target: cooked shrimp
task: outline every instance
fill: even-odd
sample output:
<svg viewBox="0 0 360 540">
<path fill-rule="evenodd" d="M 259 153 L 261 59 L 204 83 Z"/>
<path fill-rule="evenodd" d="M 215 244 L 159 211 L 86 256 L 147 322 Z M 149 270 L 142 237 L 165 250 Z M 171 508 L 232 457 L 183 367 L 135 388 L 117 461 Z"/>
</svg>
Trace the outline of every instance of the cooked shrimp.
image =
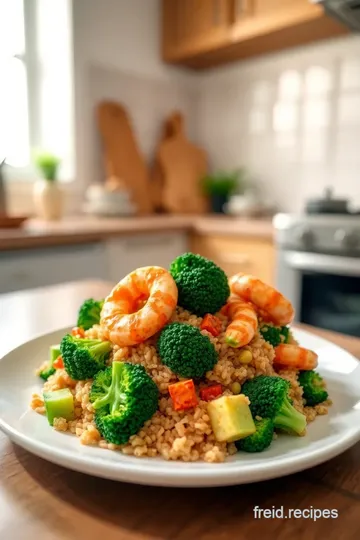
<svg viewBox="0 0 360 540">
<path fill-rule="evenodd" d="M 236 295 L 245 301 L 253 303 L 258 309 L 264 312 L 268 315 L 272 322 L 278 325 L 286 325 L 290 323 L 294 316 L 294 310 L 291 302 L 284 297 L 280 292 L 263 282 L 259 279 L 251 275 L 247 275 L 242 273 L 238 273 L 229 279 L 229 284 L 231 293 Z"/>
<path fill-rule="evenodd" d="M 304 370 L 311 370 L 316 368 L 318 364 L 318 355 L 314 352 L 305 348 L 300 347 L 296 345 L 286 344 L 279 344 L 275 349 L 275 353 L 274 364 L 295 369 Z"/>
<path fill-rule="evenodd" d="M 225 337 L 226 343 L 235 348 L 243 347 L 251 341 L 255 333 L 258 326 L 257 314 L 251 304 L 245 302 L 234 296 L 231 296 L 222 311 L 225 314 L 229 317 L 231 321 L 226 330 Z"/>
<path fill-rule="evenodd" d="M 108 339 L 121 347 L 133 345 L 143 342 L 161 329 L 169 320 L 176 306 L 178 297 L 177 287 L 174 280 L 168 271 L 163 268 L 154 266 L 139 268 L 129 274 L 116 285 L 105 300 L 102 310 L 100 323 L 104 329 Z"/>
</svg>

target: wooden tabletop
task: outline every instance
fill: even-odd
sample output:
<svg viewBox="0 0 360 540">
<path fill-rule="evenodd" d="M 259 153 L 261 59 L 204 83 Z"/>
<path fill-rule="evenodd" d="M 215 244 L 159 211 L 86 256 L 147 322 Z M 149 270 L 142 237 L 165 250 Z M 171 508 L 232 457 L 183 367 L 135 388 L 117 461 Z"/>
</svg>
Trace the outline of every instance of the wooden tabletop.
<svg viewBox="0 0 360 540">
<path fill-rule="evenodd" d="M 249 485 L 206 489 L 177 489 L 148 487 L 125 484 L 95 478 L 67 470 L 36 457 L 14 445 L 0 431 L 0 540 L 242 540 L 272 539 L 285 540 L 358 540 L 360 536 L 360 444 L 325 464 L 297 474 L 271 481 Z M 35 335 L 73 324 L 78 304 L 88 296 L 102 297 L 109 289 L 109 284 L 84 282 L 0 296 L 1 355 L 11 348 Z M 253 508 L 286 510 L 293 509 L 326 509 L 338 512 L 338 518 L 320 518 L 314 521 L 309 518 L 255 519 Z M 322 331 L 311 330 L 346 348 L 360 358 L 360 340 Z"/>
</svg>

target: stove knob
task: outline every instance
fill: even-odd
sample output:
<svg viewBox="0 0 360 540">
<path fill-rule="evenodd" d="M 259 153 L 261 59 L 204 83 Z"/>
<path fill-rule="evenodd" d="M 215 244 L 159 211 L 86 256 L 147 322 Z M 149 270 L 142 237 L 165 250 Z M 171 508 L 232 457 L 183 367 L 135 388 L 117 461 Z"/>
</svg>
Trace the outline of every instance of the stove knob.
<svg viewBox="0 0 360 540">
<path fill-rule="evenodd" d="M 305 226 L 297 230 L 296 236 L 298 241 L 305 247 L 309 247 L 313 245 L 314 243 L 314 238 L 315 240 L 314 234 L 310 228 L 306 226 Z"/>
<path fill-rule="evenodd" d="M 335 231 L 334 238 L 337 243 L 340 244 L 341 247 L 346 248 L 352 248 L 356 247 L 359 242 L 359 237 L 352 231 L 348 231 L 344 229 L 339 229 Z"/>
</svg>

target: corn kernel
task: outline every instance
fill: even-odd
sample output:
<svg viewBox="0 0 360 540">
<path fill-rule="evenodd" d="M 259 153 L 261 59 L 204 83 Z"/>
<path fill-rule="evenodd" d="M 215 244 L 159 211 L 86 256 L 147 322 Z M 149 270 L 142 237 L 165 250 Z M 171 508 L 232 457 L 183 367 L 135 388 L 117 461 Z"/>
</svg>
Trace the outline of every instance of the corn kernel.
<svg viewBox="0 0 360 540">
<path fill-rule="evenodd" d="M 252 360 L 252 355 L 251 351 L 247 350 L 242 350 L 239 355 L 238 360 L 243 364 L 249 364 Z"/>
<path fill-rule="evenodd" d="M 241 387 L 240 383 L 236 381 L 237 382 L 233 382 L 231 386 L 231 391 L 236 395 L 240 394 L 241 388 Z"/>
</svg>

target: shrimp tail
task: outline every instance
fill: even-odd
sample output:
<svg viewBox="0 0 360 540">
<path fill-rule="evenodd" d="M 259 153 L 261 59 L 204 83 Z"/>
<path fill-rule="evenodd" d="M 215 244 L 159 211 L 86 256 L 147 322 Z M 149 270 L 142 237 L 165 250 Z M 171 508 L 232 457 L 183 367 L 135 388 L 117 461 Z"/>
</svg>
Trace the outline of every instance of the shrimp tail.
<svg viewBox="0 0 360 540">
<path fill-rule="evenodd" d="M 225 340 L 228 345 L 235 348 L 240 348 L 250 343 L 254 336 L 258 326 L 258 319 L 254 308 L 249 303 L 242 301 L 235 297 L 231 297 L 225 307 L 223 311 L 228 316 L 231 321 L 226 330 L 225 336 Z"/>
</svg>

